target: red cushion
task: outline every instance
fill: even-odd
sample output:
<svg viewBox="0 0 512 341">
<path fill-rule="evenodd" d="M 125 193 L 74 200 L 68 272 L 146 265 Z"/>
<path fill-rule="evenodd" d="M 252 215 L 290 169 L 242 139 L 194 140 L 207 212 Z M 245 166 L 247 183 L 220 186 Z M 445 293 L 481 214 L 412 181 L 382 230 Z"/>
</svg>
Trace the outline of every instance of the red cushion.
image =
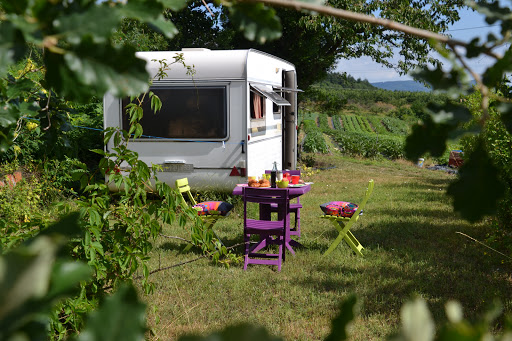
<svg viewBox="0 0 512 341">
<path fill-rule="evenodd" d="M 349 202 L 341 201 L 333 201 L 320 205 L 320 207 L 324 213 L 324 214 L 329 215 L 344 217 L 352 217 L 352 216 L 358 208 L 358 205 Z"/>
<path fill-rule="evenodd" d="M 233 205 L 227 202 L 219 201 L 210 201 L 206 202 L 201 202 L 193 207 L 198 210 L 198 215 L 221 215 L 225 216 L 229 214 L 229 213 L 233 207 Z"/>
</svg>

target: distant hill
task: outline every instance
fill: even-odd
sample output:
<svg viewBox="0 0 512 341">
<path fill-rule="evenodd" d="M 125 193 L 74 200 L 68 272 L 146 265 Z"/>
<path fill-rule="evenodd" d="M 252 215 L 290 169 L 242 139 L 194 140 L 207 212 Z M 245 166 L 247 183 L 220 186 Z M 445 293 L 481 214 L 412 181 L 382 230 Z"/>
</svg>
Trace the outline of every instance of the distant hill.
<svg viewBox="0 0 512 341">
<path fill-rule="evenodd" d="M 355 78 L 345 72 L 341 73 L 331 72 L 327 74 L 325 79 L 315 84 L 321 87 L 323 86 L 328 87 L 338 87 L 347 89 L 356 89 L 375 90 L 376 88 L 370 84 L 368 80 L 355 79 Z"/>
<path fill-rule="evenodd" d="M 387 90 L 398 91 L 422 92 L 430 92 L 431 90 L 422 84 L 412 80 L 408 81 L 394 81 L 384 82 L 370 83 L 375 87 Z"/>
</svg>

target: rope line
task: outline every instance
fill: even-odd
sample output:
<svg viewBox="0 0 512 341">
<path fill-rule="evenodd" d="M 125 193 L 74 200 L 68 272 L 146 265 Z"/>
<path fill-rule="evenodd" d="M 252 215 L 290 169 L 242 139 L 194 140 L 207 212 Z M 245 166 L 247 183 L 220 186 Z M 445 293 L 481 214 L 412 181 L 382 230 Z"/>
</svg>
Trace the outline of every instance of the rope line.
<svg viewBox="0 0 512 341">
<path fill-rule="evenodd" d="M 228 144 L 239 145 L 243 145 L 245 141 L 237 142 L 215 141 L 194 140 L 186 139 L 169 138 L 147 135 L 141 135 L 141 137 L 157 139 L 164 140 L 179 142 L 184 142 L 205 143 L 220 143 L 224 145 Z M 103 129 L 83 126 L 71 125 L 73 128 L 77 128 L 90 130 L 104 132 L 105 130 Z M 40 121 L 40 119 L 27 117 L 23 117 L 24 119 L 31 120 Z"/>
</svg>

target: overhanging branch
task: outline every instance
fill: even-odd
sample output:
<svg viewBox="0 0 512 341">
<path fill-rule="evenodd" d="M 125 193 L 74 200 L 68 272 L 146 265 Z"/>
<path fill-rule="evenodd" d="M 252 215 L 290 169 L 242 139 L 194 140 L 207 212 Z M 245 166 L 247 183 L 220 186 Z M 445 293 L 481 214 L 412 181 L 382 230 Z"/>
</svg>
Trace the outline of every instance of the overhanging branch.
<svg viewBox="0 0 512 341">
<path fill-rule="evenodd" d="M 335 8 L 329 6 L 321 5 L 293 0 L 240 0 L 246 2 L 258 2 L 270 5 L 291 8 L 297 10 L 307 10 L 316 12 L 325 15 L 353 21 L 362 22 L 380 26 L 387 28 L 391 30 L 398 31 L 420 38 L 429 40 L 431 39 L 449 45 L 453 50 L 456 46 L 467 47 L 468 44 L 462 41 L 450 38 L 449 36 L 405 25 L 388 19 L 378 18 L 368 15 Z M 485 49 L 483 53 L 496 59 L 500 59 L 500 56 L 497 55 L 489 49 Z"/>
</svg>

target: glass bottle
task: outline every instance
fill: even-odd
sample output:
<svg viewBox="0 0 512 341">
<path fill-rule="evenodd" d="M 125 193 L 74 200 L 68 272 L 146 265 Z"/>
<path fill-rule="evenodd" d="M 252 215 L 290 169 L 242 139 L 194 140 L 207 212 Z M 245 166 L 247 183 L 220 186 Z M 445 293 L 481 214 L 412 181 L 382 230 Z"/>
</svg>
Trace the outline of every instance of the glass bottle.
<svg viewBox="0 0 512 341">
<path fill-rule="evenodd" d="M 277 166 L 277 162 L 274 162 L 273 165 L 273 167 L 271 171 L 271 186 L 272 188 L 276 188 L 276 184 Z"/>
</svg>

